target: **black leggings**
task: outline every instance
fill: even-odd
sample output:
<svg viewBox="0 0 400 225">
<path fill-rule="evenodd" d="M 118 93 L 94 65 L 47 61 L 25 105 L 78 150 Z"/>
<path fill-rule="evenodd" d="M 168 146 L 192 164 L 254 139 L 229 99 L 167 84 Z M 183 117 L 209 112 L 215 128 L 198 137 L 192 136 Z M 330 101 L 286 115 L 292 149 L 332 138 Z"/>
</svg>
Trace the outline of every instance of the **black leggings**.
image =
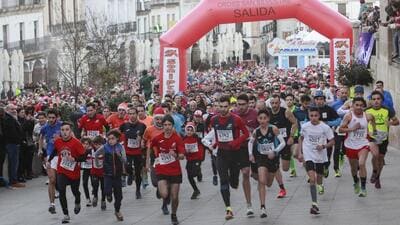
<svg viewBox="0 0 400 225">
<path fill-rule="evenodd" d="M 92 175 L 91 178 L 92 189 L 92 193 L 95 198 L 98 198 L 98 191 L 100 185 L 101 191 L 101 197 L 102 195 L 101 201 L 105 201 L 104 183 L 104 179 L 105 178 Z"/>
<path fill-rule="evenodd" d="M 82 168 L 83 176 L 82 174 L 82 179 L 83 187 L 86 199 L 90 199 L 90 195 L 88 181 L 89 181 L 90 173 L 90 169 Z"/>
<path fill-rule="evenodd" d="M 75 198 L 75 204 L 80 204 L 80 190 L 79 192 L 80 179 L 75 180 L 71 180 L 63 174 L 57 174 L 57 185 L 58 187 L 60 204 L 62 208 L 64 215 L 68 215 L 68 210 L 66 194 L 66 188 L 69 184 L 71 186 L 71 190 Z"/>
<path fill-rule="evenodd" d="M 115 212 L 119 212 L 120 210 L 122 198 L 123 198 L 122 193 L 122 183 L 121 176 L 115 176 L 117 177 L 109 176 L 104 176 L 104 191 L 106 196 L 112 196 L 110 195 L 114 194 L 114 204 Z"/>
<path fill-rule="evenodd" d="M 239 169 L 237 157 L 238 157 L 238 152 L 227 150 L 219 150 L 217 157 L 217 166 L 218 172 L 220 179 L 220 190 L 226 207 L 230 207 L 230 193 L 229 186 L 235 189 L 238 188 L 239 180 L 240 169 Z"/>
<path fill-rule="evenodd" d="M 211 154 L 211 162 L 213 174 L 215 177 L 217 174 L 217 160 L 215 155 Z"/>
<path fill-rule="evenodd" d="M 133 176 L 133 168 L 131 167 L 134 166 L 135 171 L 135 175 L 136 191 L 140 191 L 141 184 L 142 180 L 142 176 L 143 160 L 143 156 L 141 155 L 136 155 L 132 156 L 128 155 L 127 158 L 127 174 L 128 172 L 129 176 Z M 132 164 L 133 162 L 133 165 Z"/>
<path fill-rule="evenodd" d="M 344 140 L 345 136 L 341 136 L 336 133 L 335 134 L 335 146 L 327 149 L 328 162 L 325 162 L 325 168 L 328 169 L 330 165 L 332 152 L 333 152 L 334 170 L 338 170 L 339 168 L 339 157 L 342 152 L 343 152 L 344 155 Z"/>
</svg>

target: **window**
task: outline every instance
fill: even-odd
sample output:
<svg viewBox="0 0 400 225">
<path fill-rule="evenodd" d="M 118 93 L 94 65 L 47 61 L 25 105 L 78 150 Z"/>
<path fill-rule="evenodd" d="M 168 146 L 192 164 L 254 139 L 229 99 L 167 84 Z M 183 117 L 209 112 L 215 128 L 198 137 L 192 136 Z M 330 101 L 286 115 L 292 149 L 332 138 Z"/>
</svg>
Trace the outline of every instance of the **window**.
<svg viewBox="0 0 400 225">
<path fill-rule="evenodd" d="M 138 32 L 137 30 L 138 34 L 140 34 L 140 30 L 141 20 L 142 19 L 138 18 Z"/>
<path fill-rule="evenodd" d="M 175 18 L 175 14 L 172 14 L 172 21 L 176 22 L 174 21 L 176 21 Z"/>
<path fill-rule="evenodd" d="M 19 0 L 19 5 L 25 5 L 25 0 Z"/>
<path fill-rule="evenodd" d="M 8 25 L 3 25 L 3 46 L 6 50 L 8 43 L 9 28 Z"/>
<path fill-rule="evenodd" d="M 34 21 L 34 39 L 37 39 L 38 35 L 38 21 Z"/>
<path fill-rule="evenodd" d="M 155 17 L 153 14 L 152 18 L 152 22 L 151 20 L 152 26 L 152 28 L 154 28 L 156 24 L 155 23 Z"/>
<path fill-rule="evenodd" d="M 289 56 L 289 67 L 297 67 L 297 56 Z"/>
<path fill-rule="evenodd" d="M 157 15 L 157 25 L 160 25 L 161 21 L 161 16 L 159 15 Z"/>
<path fill-rule="evenodd" d="M 66 19 L 65 16 L 66 18 L 65 11 L 65 1 L 63 0 L 61 0 L 61 9 L 62 23 L 63 25 L 66 21 L 64 20 Z"/>
<path fill-rule="evenodd" d="M 171 22 L 170 21 L 170 16 L 171 15 L 167 14 L 167 23 Z"/>
<path fill-rule="evenodd" d="M 22 21 L 19 25 L 19 31 L 20 29 L 19 34 L 20 43 L 21 42 L 23 42 L 25 38 L 24 35 L 25 37 L 25 29 L 24 24 Z"/>
<path fill-rule="evenodd" d="M 338 3 L 338 12 L 344 16 L 346 16 L 347 18 L 346 11 L 346 3 Z"/>
<path fill-rule="evenodd" d="M 144 33 L 146 33 L 147 22 L 147 18 L 145 16 L 144 21 L 143 25 L 144 23 Z"/>
</svg>

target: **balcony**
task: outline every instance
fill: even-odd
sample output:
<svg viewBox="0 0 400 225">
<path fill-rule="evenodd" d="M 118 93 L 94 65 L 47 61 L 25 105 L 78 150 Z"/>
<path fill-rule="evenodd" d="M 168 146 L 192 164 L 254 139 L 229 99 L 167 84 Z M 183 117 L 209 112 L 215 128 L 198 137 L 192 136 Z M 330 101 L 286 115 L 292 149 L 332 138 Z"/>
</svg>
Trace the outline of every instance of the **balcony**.
<svg viewBox="0 0 400 225">
<path fill-rule="evenodd" d="M 112 25 L 111 24 L 108 28 L 108 32 L 113 35 L 122 34 L 130 33 L 135 32 L 136 32 L 137 28 L 137 26 L 136 22 L 126 22 L 128 23 L 124 23 Z"/>
<path fill-rule="evenodd" d="M 79 21 L 75 23 L 73 22 L 72 22 L 61 24 L 57 24 L 49 26 L 49 29 L 52 35 L 61 35 L 64 33 L 71 33 L 75 31 L 76 30 L 79 32 L 85 32 L 86 30 L 86 21 Z"/>
<path fill-rule="evenodd" d="M 0 0 L 0 12 L 1 14 L 6 13 L 14 13 L 24 11 L 29 11 L 42 10 L 45 6 L 45 4 L 44 0 Z"/>
<path fill-rule="evenodd" d="M 180 3 L 180 0 L 151 0 L 151 6 L 153 7 L 162 6 L 177 5 L 177 7 Z"/>
<path fill-rule="evenodd" d="M 32 39 L 21 41 L 15 42 L 3 43 L 2 47 L 8 51 L 10 54 L 13 50 L 17 50 L 21 49 L 25 56 L 26 55 L 43 52 L 46 51 L 50 46 L 51 38 L 49 37 L 44 37 L 40 38 Z"/>
<path fill-rule="evenodd" d="M 144 40 L 147 39 L 151 40 L 152 39 L 159 38 L 162 34 L 163 33 L 147 32 L 145 33 L 143 33 L 137 34 L 137 38 L 140 40 Z"/>
</svg>

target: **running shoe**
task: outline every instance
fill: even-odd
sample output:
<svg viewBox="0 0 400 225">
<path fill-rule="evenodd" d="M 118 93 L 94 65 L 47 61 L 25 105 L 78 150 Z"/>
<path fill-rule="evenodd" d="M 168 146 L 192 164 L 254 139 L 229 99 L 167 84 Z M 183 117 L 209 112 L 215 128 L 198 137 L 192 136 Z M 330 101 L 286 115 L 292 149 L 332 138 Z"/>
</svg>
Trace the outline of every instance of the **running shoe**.
<svg viewBox="0 0 400 225">
<path fill-rule="evenodd" d="M 371 183 L 375 183 L 376 182 L 376 178 L 377 174 L 376 173 L 372 173 L 370 180 Z"/>
<path fill-rule="evenodd" d="M 213 177 L 213 185 L 216 186 L 218 185 L 218 178 L 215 174 Z"/>
<path fill-rule="evenodd" d="M 106 201 L 101 201 L 101 210 L 104 211 L 106 210 Z"/>
<path fill-rule="evenodd" d="M 254 215 L 254 214 L 253 210 L 251 206 L 248 206 L 246 212 L 247 217 L 253 217 Z"/>
<path fill-rule="evenodd" d="M 133 181 L 133 179 L 132 175 L 129 175 L 127 181 L 127 183 L 129 186 L 132 185 Z"/>
<path fill-rule="evenodd" d="M 360 189 L 361 191 L 360 184 L 358 181 L 357 183 L 353 184 L 354 192 L 356 195 L 360 194 Z"/>
<path fill-rule="evenodd" d="M 95 207 L 96 207 L 98 202 L 98 198 L 97 197 L 93 197 L 93 199 L 92 206 Z"/>
<path fill-rule="evenodd" d="M 260 219 L 261 218 L 266 218 L 267 216 L 266 210 L 263 206 L 261 209 Z"/>
<path fill-rule="evenodd" d="M 366 197 L 367 195 L 366 189 L 361 189 L 360 194 L 359 192 L 359 197 Z"/>
<path fill-rule="evenodd" d="M 169 213 L 168 207 L 167 204 L 163 204 L 161 210 L 162 208 L 162 211 L 164 215 L 168 215 Z"/>
<path fill-rule="evenodd" d="M 136 191 L 136 199 L 141 199 L 142 197 L 141 192 L 140 191 Z"/>
<path fill-rule="evenodd" d="M 320 214 L 319 209 L 317 203 L 313 203 L 311 208 L 310 209 L 310 214 L 316 215 Z"/>
<path fill-rule="evenodd" d="M 109 195 L 107 195 L 106 198 L 109 203 L 111 203 L 113 199 L 111 194 Z"/>
<path fill-rule="evenodd" d="M 87 199 L 86 201 L 86 205 L 87 207 L 91 207 L 92 205 L 92 203 L 90 199 Z"/>
<path fill-rule="evenodd" d="M 342 174 L 340 170 L 341 169 L 337 169 L 336 171 L 335 169 L 335 177 L 337 178 L 342 176 Z"/>
<path fill-rule="evenodd" d="M 379 177 L 377 180 L 376 178 L 375 185 L 376 190 L 377 189 L 381 189 L 381 185 Z"/>
<path fill-rule="evenodd" d="M 291 169 L 290 172 L 290 177 L 297 177 L 297 174 L 295 169 Z"/>
<path fill-rule="evenodd" d="M 197 198 L 200 194 L 200 191 L 199 190 L 195 190 L 192 195 L 191 198 L 192 200 L 197 199 Z"/>
<path fill-rule="evenodd" d="M 65 224 L 70 222 L 70 218 L 69 215 L 64 215 L 64 218 L 62 220 L 62 224 Z"/>
<path fill-rule="evenodd" d="M 227 207 L 226 212 L 226 214 L 225 219 L 228 220 L 233 219 L 233 215 L 232 208 L 231 207 Z"/>
<path fill-rule="evenodd" d="M 51 214 L 56 214 L 56 212 L 55 205 L 50 205 L 50 206 L 48 210 Z"/>
<path fill-rule="evenodd" d="M 285 189 L 281 189 L 279 193 L 278 194 L 277 198 L 284 198 L 286 195 L 287 194 Z"/>
<path fill-rule="evenodd" d="M 202 182 L 202 178 L 203 178 L 201 171 L 197 177 L 197 181 L 199 182 Z"/>
<path fill-rule="evenodd" d="M 317 185 L 317 188 L 319 195 L 323 195 L 324 193 L 324 186 L 322 185 Z"/>
<path fill-rule="evenodd" d="M 79 203 L 77 204 L 75 204 L 74 211 L 75 214 L 79 214 L 79 213 L 81 209 L 81 207 Z"/>
<path fill-rule="evenodd" d="M 123 221 L 123 214 L 122 216 L 121 212 L 115 212 L 115 214 L 117 221 Z"/>
<path fill-rule="evenodd" d="M 323 174 L 324 172 L 324 178 L 328 178 L 329 174 L 329 168 L 324 168 Z"/>
<path fill-rule="evenodd" d="M 179 223 L 178 219 L 177 218 L 176 214 L 171 214 L 171 221 L 172 225 L 178 225 Z"/>
</svg>

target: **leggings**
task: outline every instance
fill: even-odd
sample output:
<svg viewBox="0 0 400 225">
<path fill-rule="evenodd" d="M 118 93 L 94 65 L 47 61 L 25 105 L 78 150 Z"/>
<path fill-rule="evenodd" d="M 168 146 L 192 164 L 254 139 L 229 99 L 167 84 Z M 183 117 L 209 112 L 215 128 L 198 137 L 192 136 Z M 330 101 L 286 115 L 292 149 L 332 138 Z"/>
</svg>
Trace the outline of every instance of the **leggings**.
<svg viewBox="0 0 400 225">
<path fill-rule="evenodd" d="M 134 166 L 135 174 L 136 191 L 140 191 L 140 188 L 142 180 L 142 176 L 143 160 L 143 156 L 141 155 L 128 155 L 127 158 L 127 174 L 128 172 L 129 176 L 133 176 L 133 170 L 132 166 Z"/>
<path fill-rule="evenodd" d="M 219 150 L 217 157 L 217 168 L 220 179 L 220 190 L 226 207 L 230 207 L 230 193 L 229 186 L 235 189 L 238 188 L 240 170 L 238 164 L 237 156 L 237 152 L 232 151 L 228 150 Z"/>
<path fill-rule="evenodd" d="M 90 175 L 90 169 L 82 168 L 83 173 L 82 178 L 83 187 L 86 199 L 90 199 L 90 195 L 88 183 Z"/>
<path fill-rule="evenodd" d="M 105 201 L 104 183 L 104 179 L 105 178 L 92 175 L 91 178 L 92 189 L 92 193 L 95 198 L 98 198 L 98 191 L 100 185 L 101 191 L 101 197 L 102 195 L 101 201 Z"/>
<path fill-rule="evenodd" d="M 66 194 L 66 188 L 69 184 L 71 186 L 71 190 L 75 198 L 75 204 L 80 204 L 80 190 L 79 192 L 80 179 L 74 180 L 69 179 L 68 177 L 63 174 L 57 174 L 57 183 L 58 187 L 60 204 L 62 208 L 64 215 L 69 215 L 68 210 Z"/>
<path fill-rule="evenodd" d="M 119 212 L 120 210 L 122 198 L 123 198 L 122 193 L 122 183 L 121 176 L 104 176 L 104 191 L 106 196 L 112 196 L 110 195 L 114 194 L 114 204 L 115 212 Z"/>
<path fill-rule="evenodd" d="M 217 162 L 216 164 L 217 160 L 217 157 L 215 155 L 211 154 L 211 163 L 213 174 L 215 177 L 217 174 L 217 164 L 216 166 Z"/>
</svg>

